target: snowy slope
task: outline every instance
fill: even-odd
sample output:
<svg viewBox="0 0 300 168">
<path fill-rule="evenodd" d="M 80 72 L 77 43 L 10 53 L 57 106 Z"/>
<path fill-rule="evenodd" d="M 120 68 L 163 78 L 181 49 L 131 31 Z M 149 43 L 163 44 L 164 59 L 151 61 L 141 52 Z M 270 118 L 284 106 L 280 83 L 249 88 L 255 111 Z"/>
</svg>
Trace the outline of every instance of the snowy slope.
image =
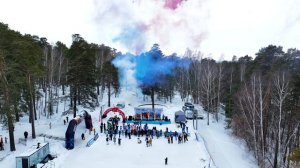
<svg viewBox="0 0 300 168">
<path fill-rule="evenodd" d="M 251 152 L 250 152 L 245 148 L 245 144 L 233 137 L 228 129 L 225 129 L 226 125 L 224 113 L 219 114 L 219 120 L 217 123 L 211 114 L 210 119 L 212 121 L 208 127 L 207 120 L 198 120 L 198 132 L 204 142 L 205 146 L 206 146 L 208 151 L 217 167 L 224 168 L 256 168 L 258 167 L 253 156 Z"/>
<path fill-rule="evenodd" d="M 72 150 L 66 150 L 64 141 L 41 137 L 31 140 L 30 136 L 26 146 L 17 142 L 19 138 L 23 138 L 23 133 L 26 129 L 30 134 L 30 125 L 28 122 L 28 117 L 24 117 L 20 122 L 16 123 L 15 128 L 15 137 L 17 145 L 17 152 L 8 152 L 8 144 L 5 145 L 5 151 L 0 151 L 0 157 L 4 158 L 0 163 L 0 168 L 11 168 L 15 167 L 15 156 L 25 151 L 31 146 L 41 142 L 48 141 L 50 144 L 50 149 L 51 153 L 57 155 L 57 158 L 53 160 L 55 167 L 66 168 L 87 167 L 91 168 L 95 167 L 126 167 L 130 168 L 141 167 L 165 167 L 163 158 L 168 157 L 168 167 L 184 167 L 195 168 L 204 167 L 233 168 L 237 167 L 242 168 L 249 168 L 256 167 L 251 161 L 251 157 L 245 157 L 245 150 L 237 144 L 237 141 L 230 137 L 228 133 L 224 129 L 222 123 L 212 123 L 209 127 L 205 125 L 205 121 L 199 121 L 200 129 L 196 131 L 192 129 L 192 121 L 188 122 L 190 136 L 188 142 L 179 145 L 176 140 L 173 144 L 168 144 L 165 138 L 153 139 L 153 147 L 146 147 L 144 140 L 145 137 L 142 138 L 142 144 L 137 144 L 137 137 L 133 136 L 129 139 L 122 136 L 122 146 L 115 145 L 112 141 L 108 146 L 105 141 L 105 135 L 101 133 L 98 140 L 90 147 L 86 147 L 87 141 L 92 137 L 85 128 L 84 121 L 77 128 L 75 136 L 75 148 Z M 64 138 L 65 133 L 67 126 L 62 123 L 66 116 L 61 116 L 61 112 L 66 108 L 63 101 L 59 106 L 59 112 L 49 119 L 42 117 L 36 123 L 37 135 L 44 134 L 55 137 Z M 125 91 L 120 96 L 112 99 L 112 104 L 114 105 L 121 101 L 126 103 L 124 111 L 128 116 L 134 113 L 133 108 L 141 104 L 149 103 L 150 99 L 144 102 L 142 96 L 133 91 Z M 177 95 L 175 99 L 172 103 L 156 102 L 166 106 L 161 106 L 164 110 L 164 115 L 169 116 L 173 122 L 168 125 L 156 126 L 159 129 L 165 130 L 167 126 L 170 131 L 181 131 L 173 121 L 174 117 L 174 112 L 180 110 L 183 104 Z M 92 116 L 94 126 L 99 133 L 99 122 L 100 106 L 94 110 L 87 110 Z M 106 95 L 101 103 L 104 110 L 107 109 L 106 102 L 106 97 Z M 204 138 L 197 141 L 195 134 L 198 132 Z M 2 129 L 0 134 L 8 137 L 8 132 Z M 81 133 L 85 133 L 86 141 L 80 138 Z M 118 114 L 110 113 L 107 117 L 116 115 Z M 52 129 L 48 128 L 51 121 Z M 73 118 L 70 113 L 69 118 Z M 208 152 L 205 146 L 205 144 L 208 148 Z M 216 167 L 212 161 L 215 161 Z"/>
</svg>

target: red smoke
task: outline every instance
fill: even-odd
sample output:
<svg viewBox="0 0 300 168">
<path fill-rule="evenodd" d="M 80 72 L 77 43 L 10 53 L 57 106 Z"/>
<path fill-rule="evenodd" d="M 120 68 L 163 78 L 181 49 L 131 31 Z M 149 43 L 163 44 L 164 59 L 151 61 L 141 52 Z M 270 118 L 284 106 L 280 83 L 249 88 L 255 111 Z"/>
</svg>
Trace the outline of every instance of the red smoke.
<svg viewBox="0 0 300 168">
<path fill-rule="evenodd" d="M 165 4 L 164 7 L 167 8 L 174 10 L 185 0 L 165 0 Z"/>
</svg>

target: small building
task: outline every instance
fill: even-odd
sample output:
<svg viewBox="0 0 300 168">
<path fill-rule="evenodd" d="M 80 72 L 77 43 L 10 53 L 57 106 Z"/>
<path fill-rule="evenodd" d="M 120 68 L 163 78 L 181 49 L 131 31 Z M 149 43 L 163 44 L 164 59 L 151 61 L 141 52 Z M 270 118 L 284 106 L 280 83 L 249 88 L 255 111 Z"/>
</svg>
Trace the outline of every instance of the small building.
<svg viewBox="0 0 300 168">
<path fill-rule="evenodd" d="M 175 122 L 178 123 L 182 122 L 185 123 L 186 122 L 186 118 L 185 113 L 181 111 L 177 111 L 176 113 L 175 111 Z"/>
<path fill-rule="evenodd" d="M 41 161 L 45 159 L 50 152 L 49 145 L 49 143 L 41 143 L 37 146 L 33 146 L 23 153 L 18 156 L 16 156 L 16 168 L 27 168 L 36 167 Z"/>
</svg>

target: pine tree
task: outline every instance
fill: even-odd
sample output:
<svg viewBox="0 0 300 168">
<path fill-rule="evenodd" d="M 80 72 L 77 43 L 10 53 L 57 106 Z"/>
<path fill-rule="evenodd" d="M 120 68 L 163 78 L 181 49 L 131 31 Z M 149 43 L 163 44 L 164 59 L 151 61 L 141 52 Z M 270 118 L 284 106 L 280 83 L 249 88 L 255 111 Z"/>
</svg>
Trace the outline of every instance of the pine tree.
<svg viewBox="0 0 300 168">
<path fill-rule="evenodd" d="M 68 73 L 67 71 L 68 78 L 67 82 L 70 86 L 70 96 L 73 101 L 73 107 L 74 117 L 76 117 L 76 107 L 77 103 L 86 107 L 95 108 L 96 98 L 95 89 L 96 85 L 95 55 L 93 52 L 92 47 L 82 38 L 78 35 L 74 35 L 73 43 L 68 53 L 69 64 Z"/>
</svg>

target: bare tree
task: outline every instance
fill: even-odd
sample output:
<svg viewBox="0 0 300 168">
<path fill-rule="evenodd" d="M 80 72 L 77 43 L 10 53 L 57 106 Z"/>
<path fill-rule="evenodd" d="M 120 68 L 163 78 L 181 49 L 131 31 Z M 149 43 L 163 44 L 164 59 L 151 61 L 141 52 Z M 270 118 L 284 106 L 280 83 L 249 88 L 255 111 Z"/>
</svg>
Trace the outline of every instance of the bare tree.
<svg viewBox="0 0 300 168">
<path fill-rule="evenodd" d="M 273 167 L 276 168 L 282 164 L 279 163 L 279 165 L 278 165 L 278 161 L 280 162 L 282 160 L 282 157 L 279 157 L 279 160 L 278 158 L 279 153 L 283 152 L 282 151 L 282 145 L 281 147 L 282 141 L 282 128 L 283 130 L 282 121 L 284 116 L 283 113 L 283 106 L 284 102 L 289 94 L 290 94 L 289 82 L 289 78 L 286 72 L 282 71 L 284 72 L 278 72 L 273 76 L 274 90 L 273 100 L 275 105 L 278 109 L 279 114 L 278 114 L 276 118 L 278 118 L 277 135 L 275 146 L 274 156 Z"/>
</svg>

